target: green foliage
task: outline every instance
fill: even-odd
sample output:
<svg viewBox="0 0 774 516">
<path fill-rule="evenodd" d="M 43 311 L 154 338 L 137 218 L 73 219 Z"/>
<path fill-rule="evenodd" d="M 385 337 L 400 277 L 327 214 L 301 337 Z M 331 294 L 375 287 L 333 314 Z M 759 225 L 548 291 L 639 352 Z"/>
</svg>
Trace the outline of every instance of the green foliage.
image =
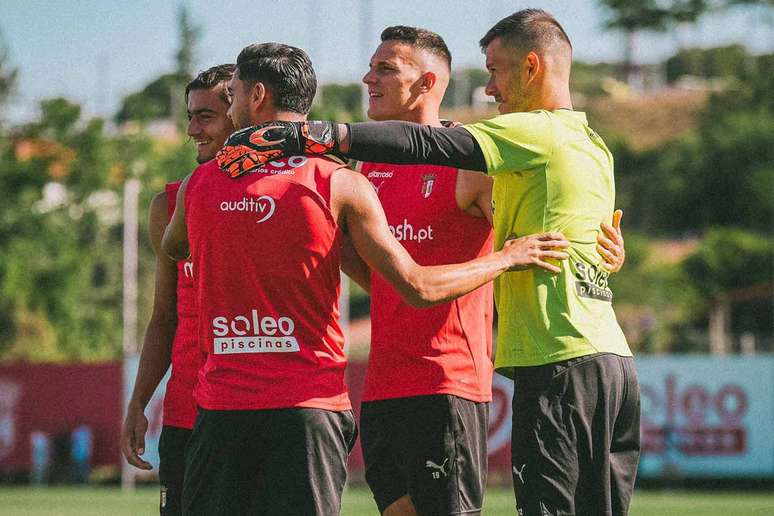
<svg viewBox="0 0 774 516">
<path fill-rule="evenodd" d="M 697 251 L 682 263 L 687 278 L 694 289 L 701 293 L 701 298 L 708 301 L 728 291 L 771 283 L 774 279 L 774 242 L 769 235 L 730 228 L 720 228 L 707 231 Z"/>
<path fill-rule="evenodd" d="M 572 66 L 572 73 L 570 79 L 570 87 L 572 92 L 581 94 L 588 97 L 597 97 L 606 95 L 607 93 L 604 88 L 604 80 L 610 78 L 616 78 L 617 71 L 615 66 L 608 63 L 595 63 L 593 64 L 575 61 Z"/>
<path fill-rule="evenodd" d="M 619 206 L 625 210 L 629 224 L 642 231 L 667 236 L 702 233 L 713 227 L 739 227 L 761 232 L 770 232 L 774 213 L 774 82 L 773 75 L 766 71 L 754 75 L 745 81 L 737 80 L 732 88 L 712 96 L 701 116 L 698 130 L 693 135 L 667 144 L 662 147 L 638 153 L 632 150 L 625 141 L 610 140 L 615 159 Z"/>
<path fill-rule="evenodd" d="M 186 111 L 184 95 L 185 87 L 193 76 L 197 41 L 201 35 L 201 27 L 193 23 L 186 7 L 182 5 L 178 14 L 179 46 L 175 55 L 176 61 L 176 70 L 171 73 L 164 74 L 148 83 L 142 90 L 128 95 L 123 99 L 120 107 L 115 116 L 115 121 L 119 125 L 129 121 L 134 121 L 142 124 L 159 119 L 172 119 L 176 121 L 179 127 L 183 127 Z"/>
<path fill-rule="evenodd" d="M 473 93 L 476 89 L 486 85 L 489 79 L 488 73 L 484 70 L 477 68 L 463 70 L 452 74 L 442 103 L 442 107 L 464 107 L 470 105 Z"/>
<path fill-rule="evenodd" d="M 327 84 L 322 86 L 316 103 L 314 104 L 310 113 L 310 119 L 336 120 L 342 122 L 351 122 L 363 120 L 363 110 L 362 106 L 363 92 L 362 84 L 352 83 L 349 84 Z"/>
<path fill-rule="evenodd" d="M 183 3 L 178 10 L 179 47 L 176 56 L 177 67 L 176 74 L 182 77 L 192 77 L 194 70 L 194 65 L 196 50 L 196 44 L 201 35 L 202 30 L 200 26 L 193 23 L 187 8 Z"/>
<path fill-rule="evenodd" d="M 0 107 L 4 105 L 14 90 L 18 73 L 17 69 L 9 67 L 9 52 L 2 39 L 2 33 L 0 33 Z"/>
<path fill-rule="evenodd" d="M 122 245 L 121 196 L 123 183 L 128 175 L 136 175 L 144 184 L 141 205 L 140 263 L 141 321 L 147 320 L 153 286 L 153 258 L 147 239 L 146 214 L 151 195 L 163 189 L 165 182 L 181 178 L 195 168 L 193 149 L 180 144 L 157 145 L 142 133 L 124 136 L 113 136 L 106 133 L 103 121 L 98 119 L 83 120 L 80 106 L 64 99 L 52 99 L 41 102 L 41 119 L 17 129 L 11 136 L 0 132 L 0 197 L 14 201 L 0 205 L 0 337 L 0 359 L 49 360 L 92 360 L 115 359 L 121 355 L 122 279 Z"/>
<path fill-rule="evenodd" d="M 727 46 L 707 49 L 694 48 L 681 50 L 665 62 L 666 82 L 673 83 L 682 76 L 689 75 L 707 78 L 731 78 L 743 80 L 748 79 L 755 70 L 757 65 L 755 57 L 748 53 L 744 46 L 736 44 Z"/>
<path fill-rule="evenodd" d="M 608 15 L 606 26 L 610 28 L 622 30 L 626 32 L 633 32 L 639 30 L 664 30 L 668 26 L 670 9 L 657 0 L 601 0 L 600 4 L 607 9 Z"/>
<path fill-rule="evenodd" d="M 129 121 L 147 122 L 158 119 L 172 118 L 174 112 L 173 105 L 182 102 L 186 83 L 190 80 L 190 76 L 181 75 L 177 73 L 172 73 L 163 75 L 152 81 L 140 91 L 129 95 L 124 98 L 114 120 L 119 124 Z"/>
</svg>

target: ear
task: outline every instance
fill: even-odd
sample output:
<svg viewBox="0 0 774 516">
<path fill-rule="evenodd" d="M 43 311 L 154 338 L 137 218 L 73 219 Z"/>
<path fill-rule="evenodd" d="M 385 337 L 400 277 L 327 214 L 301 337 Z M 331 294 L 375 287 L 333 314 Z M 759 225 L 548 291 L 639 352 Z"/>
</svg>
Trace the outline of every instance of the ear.
<svg viewBox="0 0 774 516">
<path fill-rule="evenodd" d="M 435 73 L 431 72 L 426 72 L 421 76 L 420 81 L 420 90 L 423 94 L 429 92 L 433 88 L 437 81 L 437 77 Z"/>
<path fill-rule="evenodd" d="M 261 81 L 257 81 L 251 89 L 250 96 L 250 105 L 253 112 L 259 112 L 266 103 L 271 101 L 269 91 Z"/>
<path fill-rule="evenodd" d="M 535 80 L 540 73 L 542 73 L 542 60 L 536 52 L 530 51 L 526 56 L 523 64 L 524 68 L 523 72 L 524 72 L 523 76 L 525 80 L 525 84 L 529 84 Z"/>
</svg>

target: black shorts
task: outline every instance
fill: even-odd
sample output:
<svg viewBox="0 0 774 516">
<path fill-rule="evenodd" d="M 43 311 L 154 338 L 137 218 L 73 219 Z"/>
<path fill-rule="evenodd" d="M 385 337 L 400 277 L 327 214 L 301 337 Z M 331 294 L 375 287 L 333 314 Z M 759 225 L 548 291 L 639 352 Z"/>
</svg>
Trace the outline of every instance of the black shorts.
<svg viewBox="0 0 774 516">
<path fill-rule="evenodd" d="M 186 449 L 192 430 L 166 425 L 162 427 L 158 448 L 160 462 L 159 467 L 160 497 L 160 516 L 178 516 L 182 515 L 181 499 L 185 466 L 185 457 Z"/>
<path fill-rule="evenodd" d="M 200 409 L 188 449 L 183 494 L 183 512 L 186 516 L 293 515 L 339 515 L 342 495 L 346 479 L 346 460 L 358 433 L 352 411 L 339 412 L 305 408 L 283 409 L 244 411 L 217 411 Z"/>
<path fill-rule="evenodd" d="M 596 354 L 542 366 L 515 368 L 513 406 L 512 455 L 513 480 L 519 516 L 572 515 L 585 516 L 624 515 L 628 513 L 640 452 L 640 411 L 639 388 L 633 359 L 612 354 Z"/>
<path fill-rule="evenodd" d="M 380 512 L 408 493 L 419 514 L 423 516 L 465 514 L 480 514 L 487 473 L 487 450 L 486 445 L 488 418 L 488 403 L 475 403 L 452 395 L 431 395 L 366 402 L 361 405 L 361 440 L 365 464 L 365 476 Z"/>
</svg>

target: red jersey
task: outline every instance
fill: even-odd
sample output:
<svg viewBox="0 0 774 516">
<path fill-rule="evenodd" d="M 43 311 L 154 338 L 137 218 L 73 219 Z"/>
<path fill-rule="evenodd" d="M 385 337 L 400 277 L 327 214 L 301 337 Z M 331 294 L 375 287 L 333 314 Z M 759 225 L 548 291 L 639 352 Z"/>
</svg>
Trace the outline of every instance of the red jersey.
<svg viewBox="0 0 774 516">
<path fill-rule="evenodd" d="M 177 261 L 176 313 L 177 317 L 177 325 L 172 345 L 171 360 L 172 370 L 166 388 L 163 406 L 163 425 L 192 429 L 198 412 L 193 396 L 193 391 L 199 369 L 205 360 L 197 343 L 198 322 L 196 312 L 193 279 L 193 264 L 191 260 Z M 168 213 L 170 217 L 174 211 L 180 182 L 167 184 L 165 188 L 168 206 Z"/>
<path fill-rule="evenodd" d="M 346 359 L 343 350 L 343 334 L 338 323 L 339 309 L 341 234 L 330 209 L 330 179 L 335 170 L 344 166 L 329 159 L 294 156 L 233 179 L 219 170 L 214 160 L 197 167 L 188 184 L 185 199 L 190 249 L 196 268 L 195 282 L 199 322 L 199 341 L 208 355 L 200 373 L 194 396 L 201 407 L 218 410 L 244 410 L 304 407 L 343 411 L 351 407 L 344 381 Z"/>
<path fill-rule="evenodd" d="M 449 303 L 427 308 L 418 309 L 406 304 L 392 286 L 376 272 L 371 274 L 371 305 L 372 339 L 363 397 L 364 401 L 437 394 L 450 394 L 478 402 L 491 401 L 492 361 L 492 322 L 493 300 L 491 283 Z M 486 218 L 473 217 L 458 208 L 455 196 L 457 169 L 428 165 L 405 165 L 362 163 L 361 171 L 371 182 L 377 191 L 393 233 L 419 265 L 435 265 L 464 262 L 492 252 L 493 232 Z"/>
</svg>

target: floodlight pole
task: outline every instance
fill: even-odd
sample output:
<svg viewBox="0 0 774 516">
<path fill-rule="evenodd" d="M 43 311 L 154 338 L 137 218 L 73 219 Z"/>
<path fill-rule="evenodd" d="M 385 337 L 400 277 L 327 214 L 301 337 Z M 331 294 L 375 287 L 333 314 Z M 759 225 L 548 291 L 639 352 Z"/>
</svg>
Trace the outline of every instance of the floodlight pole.
<svg viewBox="0 0 774 516">
<path fill-rule="evenodd" d="M 138 352 L 137 340 L 138 302 L 138 201 L 140 189 L 140 182 L 136 177 L 131 177 L 124 183 L 123 208 L 123 346 L 122 378 L 126 376 L 125 372 L 127 359 L 136 356 Z M 133 490 L 135 486 L 135 475 L 133 469 L 121 455 L 121 482 L 123 490 Z M 129 396 L 129 389 L 125 383 L 128 379 L 124 378 L 122 382 L 122 389 L 124 397 Z M 125 399 L 121 409 L 127 406 L 129 400 Z"/>
<path fill-rule="evenodd" d="M 138 200 L 140 188 L 140 181 L 133 177 L 125 182 L 124 188 L 123 211 L 123 341 L 124 357 L 137 355 L 137 316 L 138 282 L 137 278 L 138 264 Z"/>
</svg>

